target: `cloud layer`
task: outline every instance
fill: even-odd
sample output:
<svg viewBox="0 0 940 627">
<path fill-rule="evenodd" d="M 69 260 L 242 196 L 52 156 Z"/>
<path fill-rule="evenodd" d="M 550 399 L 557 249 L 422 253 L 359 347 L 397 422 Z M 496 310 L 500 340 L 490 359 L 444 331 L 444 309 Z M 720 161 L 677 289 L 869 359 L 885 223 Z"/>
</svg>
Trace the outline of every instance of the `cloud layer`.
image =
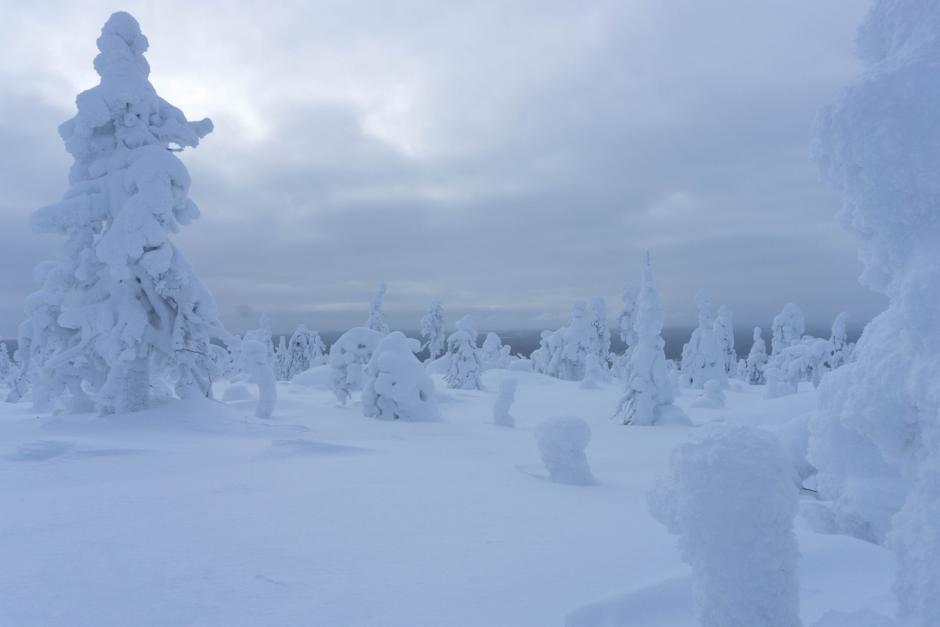
<svg viewBox="0 0 940 627">
<path fill-rule="evenodd" d="M 576 299 L 602 294 L 614 316 L 624 282 L 637 282 L 643 251 L 651 249 L 669 324 L 686 324 L 694 320 L 694 291 L 704 285 L 735 310 L 739 323 L 765 323 L 788 300 L 799 302 L 816 324 L 847 308 L 862 323 L 881 307 L 878 300 L 858 286 L 854 245 L 832 219 L 839 201 L 819 180 L 807 156 L 815 113 L 856 71 L 851 42 L 867 2 L 855 0 L 820 2 L 653 0 L 590 3 L 278 2 L 44 3 L 34 7 L 3 0 L 6 19 L 0 26 L 0 146 L 0 334 L 13 335 L 34 264 L 54 253 L 56 240 L 27 232 L 28 213 L 62 195 L 69 161 L 56 134 L 56 125 L 71 115 L 75 93 L 95 83 L 91 65 L 100 24 L 118 7 L 134 13 L 151 42 L 152 81 L 161 94 L 194 118 L 212 116 L 217 128 L 197 150 L 184 154 L 203 215 L 178 241 L 215 294 L 229 326 L 242 331 L 260 311 L 270 311 L 284 330 L 301 321 L 324 330 L 361 323 L 367 302 L 378 281 L 389 281 L 387 305 L 393 324 L 413 328 L 430 299 L 442 298 L 452 318 L 473 309 L 489 328 L 537 328 L 558 323 Z"/>
</svg>

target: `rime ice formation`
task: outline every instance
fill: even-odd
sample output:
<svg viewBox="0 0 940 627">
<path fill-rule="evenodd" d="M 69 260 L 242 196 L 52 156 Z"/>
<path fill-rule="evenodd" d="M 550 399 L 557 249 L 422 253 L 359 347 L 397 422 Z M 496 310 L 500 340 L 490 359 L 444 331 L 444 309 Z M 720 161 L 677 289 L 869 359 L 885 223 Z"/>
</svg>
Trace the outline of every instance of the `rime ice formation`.
<svg viewBox="0 0 940 627">
<path fill-rule="evenodd" d="M 649 258 L 647 258 L 642 280 L 642 285 L 637 299 L 634 323 L 636 343 L 630 354 L 629 376 L 624 393 L 614 415 L 625 424 L 646 425 L 672 423 L 685 424 L 689 420 L 680 409 L 673 404 L 674 390 L 667 371 L 663 340 L 661 334 L 663 326 L 663 314 L 655 287 Z"/>
<path fill-rule="evenodd" d="M 66 239 L 55 261 L 43 264 L 37 273 L 43 287 L 27 299 L 27 335 L 32 367 L 36 372 L 34 397 L 84 404 L 87 390 L 100 412 L 133 411 L 148 408 L 152 380 L 169 380 L 179 397 L 210 396 L 214 371 L 208 347 L 211 339 L 231 340 L 218 319 L 214 300 L 169 236 L 198 217 L 200 212 L 188 195 L 190 177 L 177 155 L 179 148 L 194 147 L 213 129 L 209 119 L 189 123 L 181 111 L 159 97 L 148 80 L 150 68 L 143 54 L 149 46 L 134 17 L 119 11 L 107 20 L 97 41 L 99 53 L 93 62 L 101 82 L 76 97 L 77 114 L 58 129 L 73 160 L 68 189 L 61 202 L 36 210 L 31 220 L 37 232 L 62 234 Z"/>
<path fill-rule="evenodd" d="M 496 399 L 493 406 L 493 414 L 494 424 L 506 427 L 515 427 L 515 421 L 510 412 L 511 407 L 514 401 L 518 383 L 517 379 L 513 378 L 507 378 L 501 381 Z"/>
<path fill-rule="evenodd" d="M 706 381 L 713 379 L 718 381 L 723 385 L 727 385 L 727 376 L 725 370 L 725 359 L 714 332 L 714 327 L 716 318 L 710 294 L 706 289 L 700 289 L 696 296 L 698 308 L 698 326 L 693 332 L 689 342 L 682 348 L 681 363 L 682 384 L 686 387 L 702 389 Z"/>
<path fill-rule="evenodd" d="M 251 379 L 258 387 L 258 401 L 255 413 L 256 417 L 263 418 L 270 418 L 276 405 L 277 395 L 277 387 L 275 375 L 266 355 L 266 348 L 262 343 L 252 340 L 242 341 L 241 351 L 242 366 Z"/>
<path fill-rule="evenodd" d="M 365 326 L 386 336 L 390 331 L 382 307 L 387 288 L 387 284 L 383 282 L 379 284 L 376 294 L 371 300 L 368 318 Z"/>
<path fill-rule="evenodd" d="M 482 389 L 480 378 L 482 366 L 476 344 L 477 333 L 472 316 L 466 315 L 456 323 L 456 331 L 450 335 L 447 341 L 447 348 L 448 366 L 444 377 L 448 387 L 456 389 Z"/>
<path fill-rule="evenodd" d="M 554 482 L 575 485 L 588 485 L 596 483 L 589 466 L 585 451 L 591 437 L 590 427 L 583 419 L 575 417 L 558 417 L 543 421 L 536 427 L 535 436 L 542 459 L 549 473 L 549 478 Z"/>
<path fill-rule="evenodd" d="M 432 303 L 426 314 L 421 318 L 420 325 L 420 333 L 426 344 L 429 354 L 428 360 L 433 361 L 441 356 L 446 351 L 446 335 L 444 329 L 444 312 L 442 303 L 439 300 Z"/>
<path fill-rule="evenodd" d="M 725 306 L 720 306 L 716 317 L 713 328 L 716 341 L 723 359 L 724 368 L 727 375 L 732 376 L 736 375 L 737 357 L 734 341 L 734 336 L 733 315 L 730 309 Z"/>
<path fill-rule="evenodd" d="M 415 357 L 411 343 L 402 333 L 396 331 L 385 336 L 378 344 L 364 370 L 364 381 L 362 395 L 362 407 L 364 416 L 385 419 L 397 419 L 413 421 L 432 421 L 440 418 L 436 401 L 434 384 L 419 360 Z"/>
<path fill-rule="evenodd" d="M 889 297 L 889 307 L 867 325 L 855 349 L 855 360 L 832 372 L 821 385 L 821 412 L 811 424 L 810 460 L 818 469 L 819 496 L 829 507 L 834 527 L 883 540 L 898 507 L 889 541 L 898 554 L 897 589 L 900 619 L 915 626 L 940 623 L 940 596 L 936 565 L 940 560 L 940 546 L 936 532 L 940 407 L 940 179 L 935 175 L 940 165 L 940 80 L 940 4 L 933 0 L 877 0 L 859 31 L 857 43 L 864 73 L 820 114 L 814 151 L 822 175 L 843 195 L 842 224 L 856 236 L 863 265 L 862 284 Z"/>
<path fill-rule="evenodd" d="M 805 323 L 803 313 L 799 306 L 793 303 L 787 303 L 779 315 L 773 319 L 772 326 L 771 355 L 775 355 L 780 351 L 799 342 L 805 331 Z"/>
<path fill-rule="evenodd" d="M 762 331 L 760 327 L 755 327 L 753 333 L 753 343 L 745 363 L 745 379 L 747 383 L 757 385 L 765 382 L 765 378 L 764 369 L 768 361 L 767 349 L 765 341 L 762 336 Z"/>
<path fill-rule="evenodd" d="M 511 350 L 511 346 L 503 344 L 501 338 L 496 333 L 490 332 L 486 336 L 480 349 L 479 354 L 481 365 L 484 370 L 497 368 L 502 369 L 508 368 L 511 358 L 510 354 Z"/>
<path fill-rule="evenodd" d="M 285 363 L 285 380 L 292 380 L 296 375 L 313 367 L 324 365 L 328 361 L 325 353 L 326 347 L 317 331 L 310 331 L 305 325 L 301 324 L 297 328 L 288 342 Z"/>
<path fill-rule="evenodd" d="M 668 474 L 649 495 L 650 513 L 678 537 L 682 557 L 692 568 L 696 608 L 700 624 L 704 627 L 799 627 L 798 548 L 792 525 L 798 508 L 798 491 L 791 479 L 788 458 L 772 434 L 756 429 L 712 425 L 697 431 L 695 436 L 672 453 Z"/>
<path fill-rule="evenodd" d="M 347 331 L 336 340 L 330 347 L 329 358 L 331 385 L 333 391 L 338 400 L 345 405 L 351 397 L 351 392 L 361 389 L 363 378 L 363 368 L 370 360 L 375 349 L 383 337 L 382 333 L 365 327 L 356 327 Z"/>
</svg>

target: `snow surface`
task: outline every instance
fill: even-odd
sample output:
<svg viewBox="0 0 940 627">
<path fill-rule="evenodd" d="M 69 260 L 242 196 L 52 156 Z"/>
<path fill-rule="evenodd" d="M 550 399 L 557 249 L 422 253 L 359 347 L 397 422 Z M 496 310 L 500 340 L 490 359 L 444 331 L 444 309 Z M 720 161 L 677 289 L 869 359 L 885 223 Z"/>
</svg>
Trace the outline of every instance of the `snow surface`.
<svg viewBox="0 0 940 627">
<path fill-rule="evenodd" d="M 609 417 L 622 391 L 617 383 L 602 383 L 594 390 L 539 374 L 496 369 L 483 373 L 484 390 L 447 390 L 437 374 L 441 422 L 380 421 L 363 417 L 357 392 L 344 408 L 327 388 L 278 382 L 278 406 L 272 420 L 254 418 L 255 399 L 224 403 L 202 399 L 171 402 L 133 415 L 36 415 L 28 403 L 0 404 L 0 492 L 5 498 L 0 530 L 0 625 L 58 627 L 325 625 L 332 627 L 541 627 L 566 624 L 592 627 L 615 625 L 694 626 L 688 570 L 681 564 L 675 539 L 647 513 L 646 493 L 665 470 L 671 451 L 695 431 L 688 427 L 625 428 Z M 890 585 L 893 557 L 886 549 L 851 538 L 813 533 L 798 517 L 802 618 L 808 626 L 830 609 L 848 612 L 864 609 L 894 615 Z M 547 417 L 566 414 L 584 417 L 594 434 L 587 450 L 597 485 L 571 486 L 549 482 L 532 436 L 536 425 Z M 765 402 L 756 386 L 728 392 L 725 410 L 689 408 L 697 393 L 687 390 L 676 402 L 697 423 L 720 421 L 777 428 L 816 407 L 816 391 L 805 382 L 798 393 Z M 492 407 L 503 379 L 520 381 L 512 409 L 516 430 L 493 426 Z M 215 398 L 224 398 L 227 384 L 216 383 Z"/>
</svg>

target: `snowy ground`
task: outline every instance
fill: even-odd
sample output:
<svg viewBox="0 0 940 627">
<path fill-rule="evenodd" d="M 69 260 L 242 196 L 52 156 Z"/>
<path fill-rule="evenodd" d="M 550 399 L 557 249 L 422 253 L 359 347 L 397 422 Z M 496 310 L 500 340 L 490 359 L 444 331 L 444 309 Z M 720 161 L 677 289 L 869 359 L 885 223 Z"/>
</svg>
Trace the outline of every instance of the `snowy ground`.
<svg viewBox="0 0 940 627">
<path fill-rule="evenodd" d="M 591 390 L 536 374 L 511 372 L 519 379 L 514 430 L 492 426 L 491 406 L 500 380 L 511 373 L 495 370 L 484 374 L 485 392 L 446 391 L 438 378 L 443 423 L 385 422 L 362 417 L 358 403 L 339 408 L 329 390 L 282 383 L 274 421 L 251 418 L 253 402 L 177 402 L 138 415 L 37 417 L 26 405 L 0 405 L 0 626 L 150 626 L 515 627 L 640 625 L 645 627 L 693 625 L 688 572 L 679 559 L 675 539 L 648 515 L 644 494 L 665 466 L 670 450 L 688 435 L 689 427 L 625 428 L 608 420 L 619 395 L 619 384 Z M 804 622 L 809 625 L 827 609 L 893 611 L 889 587 L 894 560 L 886 550 L 847 538 L 811 533 L 799 519 Z M 540 419 L 560 415 L 583 416 L 594 430 L 588 453 L 599 486 L 564 486 L 547 482 L 531 433 Z M 775 425 L 813 409 L 816 396 L 809 386 L 797 395 L 764 402 L 755 388 L 729 393 L 727 410 L 686 409 L 697 424 L 714 420 Z M 696 396 L 687 390 L 678 403 L 687 409 Z"/>
</svg>

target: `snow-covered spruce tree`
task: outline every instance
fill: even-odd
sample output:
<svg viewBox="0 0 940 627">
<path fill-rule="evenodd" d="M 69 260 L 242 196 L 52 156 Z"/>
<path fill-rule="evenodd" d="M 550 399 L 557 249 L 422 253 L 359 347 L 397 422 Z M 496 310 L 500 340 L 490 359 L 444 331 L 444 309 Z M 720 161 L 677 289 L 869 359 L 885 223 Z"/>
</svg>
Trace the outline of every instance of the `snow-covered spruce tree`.
<svg viewBox="0 0 940 627">
<path fill-rule="evenodd" d="M 595 353 L 595 329 L 585 301 L 578 301 L 573 305 L 570 323 L 562 329 L 556 339 L 560 341 L 559 345 L 552 351 L 552 357 L 548 369 L 548 374 L 564 380 L 579 381 L 583 379 L 587 355 Z"/>
<path fill-rule="evenodd" d="M 503 344 L 501 339 L 498 334 L 492 332 L 488 332 L 482 344 L 480 351 L 480 359 L 483 370 L 498 368 L 503 369 L 508 368 L 511 360 L 510 354 L 511 350 L 511 346 Z"/>
<path fill-rule="evenodd" d="M 441 301 L 434 301 L 425 315 L 421 318 L 420 325 L 420 335 L 423 338 L 429 354 L 428 361 L 433 361 L 442 355 L 446 349 L 446 335 L 444 329 L 444 310 Z"/>
<path fill-rule="evenodd" d="M 347 331 L 336 340 L 330 347 L 329 360 L 332 390 L 339 401 L 345 405 L 351 397 L 351 392 L 361 389 L 363 378 L 363 368 L 370 360 L 375 349 L 381 340 L 383 336 L 380 332 L 364 327 L 356 327 Z"/>
<path fill-rule="evenodd" d="M 540 334 L 540 341 L 539 348 L 533 351 L 530 356 L 533 366 L 534 371 L 544 374 L 550 374 L 550 370 L 556 348 L 560 342 L 556 340 L 556 335 L 561 331 L 555 331 L 543 330 Z"/>
<path fill-rule="evenodd" d="M 602 369 L 607 370 L 609 361 L 611 341 L 610 325 L 607 319 L 606 303 L 602 297 L 597 296 L 591 299 L 590 308 L 590 321 L 594 331 L 593 353 L 596 355 L 598 364 Z"/>
<path fill-rule="evenodd" d="M 722 353 L 714 332 L 714 327 L 716 318 L 710 294 L 706 289 L 700 289 L 696 296 L 698 308 L 698 326 L 693 332 L 689 342 L 683 347 L 681 357 L 681 366 L 682 384 L 686 387 L 702 389 L 706 381 L 714 379 L 723 385 L 727 385 L 727 378 L 725 370 L 725 358 Z"/>
<path fill-rule="evenodd" d="M 480 378 L 482 367 L 476 344 L 477 333 L 472 316 L 466 315 L 456 323 L 456 331 L 448 337 L 447 343 L 448 361 L 448 367 L 444 377 L 448 387 L 455 389 L 482 389 Z"/>
<path fill-rule="evenodd" d="M 289 360 L 288 345 L 286 336 L 279 336 L 278 341 L 277 348 L 275 352 L 274 369 L 277 380 L 281 381 L 285 381 L 289 379 L 288 374 L 288 362 Z"/>
<path fill-rule="evenodd" d="M 436 401 L 434 384 L 419 360 L 415 357 L 411 343 L 402 333 L 396 331 L 385 336 L 378 344 L 369 362 L 364 369 L 364 382 L 362 396 L 362 408 L 364 416 L 385 419 L 398 419 L 412 421 L 429 421 L 438 420 L 440 416 Z"/>
<path fill-rule="evenodd" d="M 793 303 L 787 303 L 779 314 L 774 317 L 772 324 L 771 355 L 775 355 L 780 351 L 799 342 L 805 331 L 805 321 L 803 313 L 800 307 Z"/>
<path fill-rule="evenodd" d="M 900 503 L 890 543 L 899 555 L 896 584 L 900 619 L 913 626 L 937 625 L 940 620 L 940 596 L 936 565 L 940 559 L 935 517 L 938 507 L 938 436 L 940 409 L 940 180 L 935 174 L 940 166 L 940 118 L 936 113 L 940 104 L 940 4 L 933 0 L 876 0 L 859 32 L 857 44 L 864 71 L 820 116 L 814 150 L 822 174 L 844 197 L 841 221 L 858 239 L 864 285 L 888 297 L 888 308 L 867 325 L 855 348 L 855 360 L 827 375 L 820 389 L 820 413 L 810 425 L 809 461 L 818 469 L 818 488 L 837 528 L 882 539 Z"/>
<path fill-rule="evenodd" d="M 835 317 L 831 330 L 831 335 L 829 340 L 831 347 L 831 354 L 826 364 L 831 371 L 852 360 L 854 348 L 854 344 L 849 343 L 847 337 L 847 328 L 848 312 L 842 312 Z"/>
<path fill-rule="evenodd" d="M 637 342 L 630 353 L 629 376 L 624 394 L 619 403 L 614 415 L 626 425 L 650 425 L 668 423 L 687 423 L 688 419 L 679 408 L 673 405 L 674 391 L 668 375 L 664 350 L 664 341 L 661 335 L 663 324 L 663 314 L 655 286 L 650 262 L 648 257 L 637 301 L 634 323 Z"/>
<path fill-rule="evenodd" d="M 627 352 L 636 343 L 635 326 L 634 320 L 636 309 L 636 303 L 638 295 L 638 291 L 634 286 L 628 285 L 624 288 L 622 300 L 622 308 L 618 318 L 618 332 L 621 340 L 626 346 Z"/>
<path fill-rule="evenodd" d="M 31 312 L 33 345 L 46 345 L 50 333 L 56 337 L 52 351 L 39 366 L 39 376 L 56 395 L 66 388 L 74 395 L 89 389 L 100 412 L 133 411 L 149 406 L 151 377 L 170 378 L 179 396 L 209 396 L 212 364 L 208 346 L 212 338 L 231 340 L 218 319 L 213 298 L 168 236 L 200 215 L 196 206 L 188 197 L 189 175 L 175 152 L 184 147 L 193 147 L 213 129 L 210 121 L 188 122 L 182 112 L 159 97 L 148 80 L 149 67 L 143 55 L 149 44 L 131 15 L 121 12 L 113 14 L 103 27 L 94 64 L 101 83 L 76 97 L 78 113 L 58 129 L 74 162 L 69 176 L 70 187 L 61 202 L 38 210 L 31 221 L 36 231 L 63 234 L 67 238 L 53 269 L 46 273 L 42 291 L 49 307 L 60 310 L 53 329 L 38 321 L 46 313 Z"/>
<path fill-rule="evenodd" d="M 699 624 L 708 627 L 799 627 L 798 546 L 792 525 L 798 508 L 798 490 L 791 478 L 788 457 L 774 436 L 758 429 L 714 425 L 698 430 L 690 441 L 680 446 L 672 453 L 669 472 L 649 494 L 651 514 L 677 536 L 682 557 L 692 568 L 694 595 Z"/>
<path fill-rule="evenodd" d="M 386 321 L 385 315 L 382 309 L 385 294 L 387 290 L 387 284 L 383 282 L 379 284 L 377 292 L 370 302 L 370 306 L 368 318 L 365 326 L 386 336 L 391 331 Z"/>
<path fill-rule="evenodd" d="M 745 374 L 746 382 L 755 385 L 763 384 L 765 381 L 764 369 L 768 359 L 766 343 L 762 336 L 762 331 L 760 327 L 755 327 L 753 333 L 753 343 L 747 358 L 746 363 Z"/>
<path fill-rule="evenodd" d="M 718 313 L 713 326 L 715 337 L 720 351 L 724 359 L 724 368 L 727 375 L 733 376 L 736 374 L 737 356 L 734 343 L 734 334 L 733 315 L 730 309 L 724 306 L 718 308 Z"/>
<path fill-rule="evenodd" d="M 305 325 L 300 324 L 292 335 L 287 345 L 286 376 L 288 380 L 312 367 L 324 365 L 327 361 L 325 354 L 326 348 L 318 332 L 309 330 Z"/>
</svg>

